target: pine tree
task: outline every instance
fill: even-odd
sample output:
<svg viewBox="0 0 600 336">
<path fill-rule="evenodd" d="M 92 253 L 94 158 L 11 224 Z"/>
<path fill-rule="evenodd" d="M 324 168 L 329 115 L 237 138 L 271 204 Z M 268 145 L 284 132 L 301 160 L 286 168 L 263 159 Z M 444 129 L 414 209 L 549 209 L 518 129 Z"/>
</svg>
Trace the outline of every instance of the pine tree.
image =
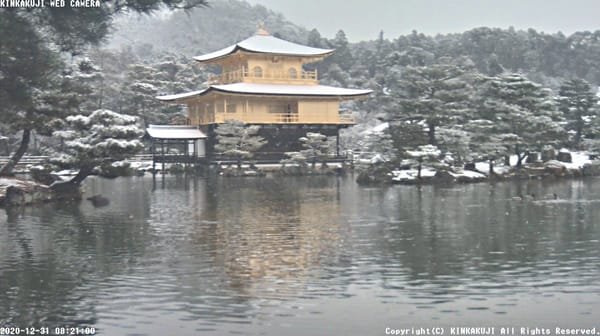
<svg viewBox="0 0 600 336">
<path fill-rule="evenodd" d="M 317 29 L 312 29 L 309 33 L 307 39 L 307 45 L 312 47 L 319 48 L 324 48 L 324 41 Z"/>
<path fill-rule="evenodd" d="M 48 107 L 42 95 L 55 88 L 57 82 L 61 81 L 60 76 L 64 61 L 63 54 L 79 55 L 89 46 L 99 44 L 109 32 L 114 15 L 125 10 L 148 13 L 158 9 L 165 4 L 169 9 L 180 8 L 188 9 L 207 5 L 206 0 L 129 0 L 127 1 L 106 1 L 98 8 L 72 8 L 67 0 L 66 6 L 60 8 L 48 6 L 34 10 L 26 8 L 9 8 L 0 10 L 0 31 L 2 35 L 0 46 L 0 102 L 3 109 L 2 121 L 10 125 L 13 130 L 22 132 L 21 142 L 9 163 L 0 169 L 0 175 L 11 174 L 13 168 L 27 150 L 32 132 L 40 125 L 45 128 L 44 119 L 48 116 Z"/>
<path fill-rule="evenodd" d="M 299 139 L 304 149 L 299 152 L 307 161 L 311 162 L 311 167 L 314 171 L 317 160 L 324 160 L 330 153 L 330 146 L 327 138 L 328 137 L 320 133 L 308 132 L 305 137 L 302 137 Z"/>
<path fill-rule="evenodd" d="M 123 113 L 140 117 L 144 126 L 155 123 L 162 124 L 169 122 L 168 118 L 161 113 L 161 108 L 167 106 L 163 104 L 156 98 L 161 88 L 167 86 L 166 75 L 151 66 L 140 64 L 134 64 L 129 67 L 126 78 L 122 86 L 123 96 L 125 99 L 122 109 Z"/>
<path fill-rule="evenodd" d="M 436 132 L 437 127 L 451 125 L 461 120 L 468 111 L 471 88 L 467 77 L 468 73 L 464 65 L 457 64 L 445 58 L 433 65 L 420 67 L 407 66 L 402 74 L 393 93 L 393 97 L 398 107 L 388 111 L 387 120 L 394 121 L 402 120 L 423 121 L 428 129 L 428 144 L 437 145 Z"/>
<path fill-rule="evenodd" d="M 78 60 L 75 66 L 75 69 L 71 75 L 80 85 L 78 95 L 80 95 L 81 103 L 77 108 L 79 114 L 83 111 L 93 111 L 101 108 L 102 106 L 103 92 L 101 88 L 102 84 L 104 81 L 104 75 L 101 68 L 94 63 L 89 57 L 83 57 Z"/>
<path fill-rule="evenodd" d="M 67 188 L 74 188 L 93 172 L 94 168 L 102 166 L 109 165 L 114 162 L 123 160 L 137 153 L 143 146 L 140 139 L 144 132 L 137 126 L 138 118 L 120 114 L 107 110 L 96 110 L 88 116 L 84 115 L 74 115 L 66 117 L 66 124 L 63 131 L 58 131 L 53 134 L 62 140 L 64 145 L 59 152 L 50 162 L 62 168 L 79 169 L 78 174 L 66 183 L 59 183 L 53 186 L 57 190 L 63 190 Z"/>
<path fill-rule="evenodd" d="M 424 125 L 420 122 L 412 121 L 402 121 L 390 122 L 390 126 L 387 132 L 390 135 L 393 146 L 393 152 L 390 156 L 396 157 L 396 159 L 403 159 L 408 157 L 407 152 L 408 151 L 428 143 L 428 138 L 426 132 L 424 132 Z"/>
<path fill-rule="evenodd" d="M 484 99 L 480 111 L 484 119 L 494 122 L 493 132 L 501 140 L 505 147 L 512 150 L 513 154 L 517 155 L 517 166 L 521 166 L 523 160 L 531 150 L 541 150 L 544 145 L 559 145 L 564 137 L 564 130 L 560 124 L 561 116 L 557 110 L 549 92 L 520 74 L 505 74 L 499 77 L 491 78 L 483 94 Z"/>
<path fill-rule="evenodd" d="M 8 91 L 3 107 L 3 120 L 13 132 L 21 132 L 21 140 L 19 146 L 8 162 L 1 167 L 0 175 L 11 175 L 13 169 L 28 149 L 31 139 L 34 134 L 45 136 L 50 136 L 54 129 L 55 121 L 63 118 L 72 113 L 77 113 L 81 104 L 91 92 L 89 82 L 98 73 L 86 73 L 88 67 L 80 62 L 75 62 L 70 67 L 60 63 L 49 64 L 47 69 L 37 69 L 36 65 L 32 69 L 24 68 L 18 72 L 39 71 L 40 81 L 34 88 L 32 83 L 25 82 L 26 77 L 33 77 L 26 74 L 10 83 L 6 83 Z"/>
<path fill-rule="evenodd" d="M 574 132 L 574 136 L 571 140 L 571 145 L 575 148 L 579 148 L 585 135 L 593 124 L 594 119 L 597 119 L 600 111 L 597 106 L 598 102 L 598 98 L 592 90 L 591 85 L 586 81 L 582 79 L 572 79 L 565 82 L 560 88 L 559 94 L 557 99 L 560 109 L 564 114 L 567 121 L 566 130 Z"/>
<path fill-rule="evenodd" d="M 482 119 L 477 119 L 469 121 L 465 126 L 465 129 L 468 133 L 470 138 L 469 147 L 472 159 L 477 160 L 486 160 L 489 164 L 489 173 L 490 175 L 494 174 L 494 164 L 496 160 L 508 154 L 509 153 L 504 140 L 501 134 L 496 134 L 494 128 L 495 125 L 493 121 Z"/>
<path fill-rule="evenodd" d="M 394 142 L 390 133 L 390 128 L 388 123 L 388 127 L 384 130 L 380 132 L 369 132 L 363 136 L 364 138 L 362 142 L 361 147 L 364 152 L 368 152 L 373 153 L 372 158 L 379 158 L 384 161 L 393 161 L 397 159 L 397 155 L 396 151 L 394 147 Z"/>
<path fill-rule="evenodd" d="M 436 146 L 430 145 L 422 145 L 415 150 L 407 151 L 407 154 L 411 157 L 417 160 L 417 168 L 418 172 L 417 177 L 419 180 L 421 177 L 422 167 L 425 162 L 425 164 L 435 162 L 440 158 L 441 152 Z"/>
<path fill-rule="evenodd" d="M 451 154 L 453 164 L 456 165 L 462 164 L 467 161 L 470 155 L 469 146 L 471 139 L 471 135 L 466 131 L 462 125 L 455 125 L 451 127 L 441 127 L 438 129 L 439 147 L 444 153 Z"/>
<path fill-rule="evenodd" d="M 338 64 L 340 68 L 346 71 L 350 68 L 353 62 L 353 58 L 349 47 L 349 43 L 346 36 L 345 32 L 343 30 L 339 30 L 336 34 L 335 38 L 330 41 L 331 47 L 335 49 L 335 53 L 329 58 L 331 63 Z"/>
<path fill-rule="evenodd" d="M 198 77 L 202 77 L 202 73 L 194 68 L 191 60 L 170 55 L 166 55 L 158 62 L 149 65 L 140 63 L 130 65 L 121 86 L 122 98 L 121 108 L 123 113 L 139 116 L 145 125 L 152 124 L 163 124 L 186 118 L 183 107 L 179 105 L 163 104 L 155 96 L 178 92 L 184 92 L 197 88 Z"/>
<path fill-rule="evenodd" d="M 238 168 L 241 168 L 242 162 L 245 159 L 250 159 L 254 157 L 255 152 L 259 150 L 267 142 L 262 137 L 257 135 L 260 129 L 260 126 L 254 125 L 248 126 L 242 121 L 230 119 L 219 125 L 215 130 L 217 142 L 215 149 L 223 154 L 223 155 L 232 157 L 237 160 Z"/>
</svg>

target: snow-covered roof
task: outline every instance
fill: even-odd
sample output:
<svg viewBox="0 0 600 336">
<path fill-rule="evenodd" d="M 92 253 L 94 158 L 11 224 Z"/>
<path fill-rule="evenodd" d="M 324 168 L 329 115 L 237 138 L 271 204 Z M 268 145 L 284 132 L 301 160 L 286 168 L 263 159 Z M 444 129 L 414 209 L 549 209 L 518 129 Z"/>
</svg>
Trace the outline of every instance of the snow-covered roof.
<svg viewBox="0 0 600 336">
<path fill-rule="evenodd" d="M 163 101 L 174 101 L 178 99 L 187 98 L 196 96 L 200 96 L 206 93 L 209 89 L 205 89 L 203 90 L 195 91 L 184 93 L 170 95 L 158 96 L 156 98 Z"/>
<path fill-rule="evenodd" d="M 162 139 L 202 139 L 207 137 L 204 133 L 200 131 L 197 127 L 193 126 L 181 125 L 150 125 L 146 130 L 149 136 L 153 138 Z"/>
<path fill-rule="evenodd" d="M 294 56 L 321 56 L 329 54 L 333 52 L 333 49 L 327 49 L 315 48 L 302 45 L 280 39 L 270 35 L 255 35 L 235 44 L 214 52 L 199 56 L 194 57 L 195 60 L 202 62 L 208 62 L 231 54 L 239 50 L 250 52 Z"/>
<path fill-rule="evenodd" d="M 177 94 L 170 95 L 158 96 L 156 98 L 163 101 L 174 101 L 178 99 L 189 98 L 189 97 L 200 96 L 206 93 L 209 89 L 203 89 L 205 90 L 194 91 L 185 93 Z"/>
<path fill-rule="evenodd" d="M 270 95 L 293 96 L 330 97 L 355 97 L 364 96 L 372 93 L 372 90 L 356 89 L 351 89 L 319 85 L 290 85 L 268 84 L 246 83 L 238 83 L 219 85 L 213 85 L 204 90 L 172 95 L 160 96 L 156 98 L 163 101 L 174 101 L 179 99 L 188 98 L 196 96 L 201 96 L 213 91 L 228 93 L 251 95 Z"/>
</svg>

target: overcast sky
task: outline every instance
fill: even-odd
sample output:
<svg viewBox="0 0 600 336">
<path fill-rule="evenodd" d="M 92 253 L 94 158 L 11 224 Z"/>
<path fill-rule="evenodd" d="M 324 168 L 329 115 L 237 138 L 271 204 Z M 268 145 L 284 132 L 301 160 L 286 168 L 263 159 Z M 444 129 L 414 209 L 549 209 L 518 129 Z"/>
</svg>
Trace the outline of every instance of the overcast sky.
<svg viewBox="0 0 600 336">
<path fill-rule="evenodd" d="M 523 29 L 531 28 L 548 33 L 561 31 L 567 35 L 579 30 L 588 30 L 592 31 L 600 29 L 600 0 L 246 0 L 253 4 L 261 4 L 268 8 L 281 13 L 292 22 L 309 29 L 317 28 L 323 37 L 332 38 L 339 29 L 343 29 L 350 41 L 355 41 L 375 39 L 382 29 L 386 38 L 392 39 L 400 35 L 410 33 L 413 29 L 430 35 L 439 33 L 460 32 L 482 26 Z"/>
</svg>

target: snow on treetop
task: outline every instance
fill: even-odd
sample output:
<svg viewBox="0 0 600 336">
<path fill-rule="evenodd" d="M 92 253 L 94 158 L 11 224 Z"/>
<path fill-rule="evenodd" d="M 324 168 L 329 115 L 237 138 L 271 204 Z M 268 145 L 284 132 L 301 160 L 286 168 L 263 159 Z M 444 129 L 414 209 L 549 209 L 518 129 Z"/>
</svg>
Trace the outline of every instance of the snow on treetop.
<svg viewBox="0 0 600 336">
<path fill-rule="evenodd" d="M 81 115 L 77 115 L 73 116 L 69 116 L 66 118 L 67 122 L 68 122 L 72 123 L 76 125 L 85 126 L 89 125 L 91 120 L 90 117 Z"/>
<path fill-rule="evenodd" d="M 67 122 L 71 123 L 80 127 L 88 127 L 92 124 L 100 124 L 121 125 L 125 125 L 137 122 L 137 117 L 121 114 L 108 110 L 104 109 L 100 109 L 95 111 L 88 116 L 81 115 L 69 116 L 66 118 Z"/>
<path fill-rule="evenodd" d="M 148 93 L 149 94 L 153 94 L 157 91 L 158 91 L 157 87 L 151 84 L 142 82 L 136 82 L 131 85 L 131 86 L 137 90 L 140 91 L 144 91 Z"/>
<path fill-rule="evenodd" d="M 419 146 L 419 150 L 411 151 L 407 151 L 407 154 L 414 157 L 421 157 L 428 156 L 433 157 L 438 156 L 442 153 L 441 152 L 436 146 L 432 145 L 422 145 L 424 146 Z"/>
<path fill-rule="evenodd" d="M 91 130 L 105 136 L 118 137 L 127 137 L 131 138 L 135 137 L 139 137 L 143 135 L 143 131 L 134 124 L 128 125 L 110 125 L 106 126 L 102 125 L 96 125 L 92 126 Z"/>
<path fill-rule="evenodd" d="M 110 138 L 104 141 L 100 142 L 95 145 L 95 149 L 103 149 L 111 151 L 120 150 L 130 150 L 139 148 L 143 147 L 142 143 L 138 140 L 122 140 Z"/>
<path fill-rule="evenodd" d="M 94 111 L 89 117 L 94 121 L 110 120 L 112 124 L 121 125 L 125 125 L 137 122 L 138 118 L 137 117 L 118 113 L 109 110 L 103 109 Z"/>
<path fill-rule="evenodd" d="M 81 152 L 85 152 L 91 150 L 92 148 L 92 146 L 90 144 L 84 143 L 78 140 L 75 140 L 71 141 L 67 141 L 65 144 L 69 147 Z"/>
<path fill-rule="evenodd" d="M 388 122 L 384 122 L 382 123 L 377 125 L 371 128 L 369 128 L 362 132 L 363 135 L 378 134 L 380 134 L 390 127 Z"/>
</svg>

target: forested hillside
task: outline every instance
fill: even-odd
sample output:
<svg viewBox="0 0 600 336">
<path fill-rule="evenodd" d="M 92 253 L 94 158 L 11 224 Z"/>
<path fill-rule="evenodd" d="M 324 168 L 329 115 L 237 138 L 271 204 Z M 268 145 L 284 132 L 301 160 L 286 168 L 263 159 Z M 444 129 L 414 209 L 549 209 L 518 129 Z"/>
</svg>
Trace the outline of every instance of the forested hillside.
<svg viewBox="0 0 600 336">
<path fill-rule="evenodd" d="M 284 36 L 289 40 L 299 42 L 305 42 L 308 31 L 288 21 L 280 14 L 275 13 L 262 6 L 252 6 L 246 2 L 235 0 L 210 1 L 210 7 L 187 12 L 183 11 L 173 12 L 164 11 L 150 16 L 146 15 L 130 15 L 119 18 L 116 23 L 116 28 L 109 42 L 109 47 L 150 45 L 154 52 L 172 52 L 188 56 L 203 54 L 225 47 L 248 37 L 255 32 L 259 23 L 263 23 L 267 27 L 275 28 L 274 32 Z"/>
</svg>

